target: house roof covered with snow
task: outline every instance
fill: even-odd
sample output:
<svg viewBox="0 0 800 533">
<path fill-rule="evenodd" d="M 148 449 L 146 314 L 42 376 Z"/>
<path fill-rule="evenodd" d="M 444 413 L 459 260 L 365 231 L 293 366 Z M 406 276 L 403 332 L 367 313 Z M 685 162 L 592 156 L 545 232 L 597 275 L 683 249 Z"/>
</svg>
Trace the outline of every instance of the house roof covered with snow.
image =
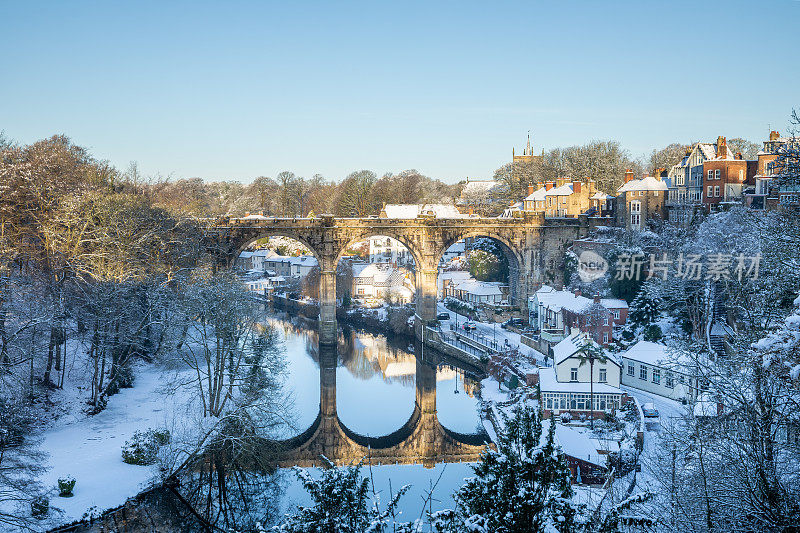
<svg viewBox="0 0 800 533">
<path fill-rule="evenodd" d="M 619 365 L 612 354 L 606 352 L 592 339 L 588 333 L 580 332 L 579 333 L 571 334 L 563 339 L 553 347 L 553 356 L 554 364 L 558 365 L 565 360 L 579 351 L 585 342 L 589 342 L 595 349 L 603 351 L 607 359 Z"/>
<path fill-rule="evenodd" d="M 600 300 L 600 304 L 609 309 L 626 309 L 629 307 L 626 301 L 621 299 L 611 299 L 605 298 Z"/>
<path fill-rule="evenodd" d="M 539 368 L 539 384 L 542 392 L 560 392 L 583 393 L 590 393 L 590 382 L 559 382 L 556 378 L 555 370 L 552 368 Z M 591 385 L 594 393 L 622 394 L 623 392 L 620 388 L 612 386 L 606 383 L 595 382 Z"/>
<path fill-rule="evenodd" d="M 545 198 L 545 193 L 547 192 L 545 187 L 541 187 L 529 195 L 524 199 L 527 201 L 543 201 Z"/>
<path fill-rule="evenodd" d="M 560 447 L 564 454 L 585 461 L 598 465 L 603 466 L 605 462 L 592 441 L 588 434 L 582 432 L 557 422 L 552 418 L 543 421 L 543 429 L 540 442 L 543 446 L 546 442 L 549 429 L 549 424 L 555 423 L 555 444 Z"/>
<path fill-rule="evenodd" d="M 567 196 L 573 194 L 573 187 L 572 183 L 568 183 L 557 187 L 553 188 L 545 192 L 545 197 L 550 196 Z"/>
<path fill-rule="evenodd" d="M 459 282 L 455 285 L 455 289 L 461 291 L 480 296 L 487 296 L 502 295 L 502 292 L 497 284 L 493 283 L 479 281 L 472 279 L 468 279 Z"/>
<path fill-rule="evenodd" d="M 642 363 L 667 368 L 674 368 L 677 370 L 685 370 L 684 366 L 690 362 L 688 358 L 682 355 L 670 353 L 665 345 L 653 342 L 641 340 L 622 353 L 621 357 Z"/>
<path fill-rule="evenodd" d="M 549 309 L 558 312 L 565 308 L 576 313 L 580 313 L 592 304 L 593 300 L 582 296 L 576 295 L 574 292 L 557 290 L 552 287 L 544 284 L 535 294 L 540 304 Z"/>
<path fill-rule="evenodd" d="M 645 178 L 631 180 L 625 183 L 618 189 L 618 193 L 637 191 L 666 191 L 668 188 L 666 183 L 662 180 L 658 178 L 650 176 L 643 177 Z"/>
</svg>

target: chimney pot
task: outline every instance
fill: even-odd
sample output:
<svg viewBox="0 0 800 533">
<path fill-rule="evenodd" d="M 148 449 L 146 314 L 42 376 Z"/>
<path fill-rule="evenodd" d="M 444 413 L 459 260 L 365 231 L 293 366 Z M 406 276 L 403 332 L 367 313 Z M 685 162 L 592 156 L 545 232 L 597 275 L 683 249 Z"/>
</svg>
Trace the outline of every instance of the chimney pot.
<svg viewBox="0 0 800 533">
<path fill-rule="evenodd" d="M 771 131 L 770 133 L 769 140 L 772 141 L 777 140 L 779 137 L 780 139 L 780 133 L 777 131 Z"/>
<path fill-rule="evenodd" d="M 529 195 L 533 194 L 535 189 L 533 184 L 529 184 L 528 187 L 528 195 Z"/>
<path fill-rule="evenodd" d="M 547 183 L 546 181 L 545 187 L 547 191 L 551 190 L 553 187 L 553 182 L 549 181 Z"/>
<path fill-rule="evenodd" d="M 631 169 L 627 169 L 625 172 L 625 183 L 627 183 L 633 179 L 633 175 L 634 175 L 633 171 Z"/>
</svg>

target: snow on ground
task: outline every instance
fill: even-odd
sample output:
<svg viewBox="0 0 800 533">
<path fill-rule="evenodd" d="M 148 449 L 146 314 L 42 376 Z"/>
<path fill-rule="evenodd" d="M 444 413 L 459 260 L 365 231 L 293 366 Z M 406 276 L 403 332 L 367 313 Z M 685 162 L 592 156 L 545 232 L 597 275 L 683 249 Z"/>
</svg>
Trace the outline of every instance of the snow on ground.
<svg viewBox="0 0 800 533">
<path fill-rule="evenodd" d="M 44 465 L 48 470 L 38 478 L 44 487 L 54 489 L 51 495 L 51 507 L 62 510 L 51 519 L 54 525 L 78 520 L 86 513 L 97 515 L 104 510 L 120 505 L 146 488 L 158 476 L 157 467 L 132 465 L 122 462 L 121 448 L 136 430 L 145 430 L 149 428 L 174 428 L 176 415 L 187 406 L 186 390 L 179 390 L 177 395 L 165 394 L 164 387 L 174 382 L 175 374 L 153 366 L 139 369 L 133 388 L 125 389 L 110 398 L 106 409 L 97 415 L 75 415 L 58 420 L 53 428 L 41 432 L 40 449 L 48 454 Z M 73 497 L 67 498 L 57 496 L 57 479 L 71 474 L 76 480 Z"/>
</svg>

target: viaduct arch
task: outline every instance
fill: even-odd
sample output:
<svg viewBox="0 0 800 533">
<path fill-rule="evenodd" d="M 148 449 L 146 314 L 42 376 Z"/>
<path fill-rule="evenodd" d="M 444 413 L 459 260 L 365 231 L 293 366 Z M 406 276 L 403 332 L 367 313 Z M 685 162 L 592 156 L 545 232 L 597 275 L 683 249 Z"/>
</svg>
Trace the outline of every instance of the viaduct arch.
<svg viewBox="0 0 800 533">
<path fill-rule="evenodd" d="M 436 312 L 438 267 L 440 258 L 452 244 L 469 237 L 488 237 L 499 243 L 509 262 L 510 291 L 513 305 L 527 308 L 527 298 L 545 282 L 558 284 L 561 278 L 560 267 L 565 248 L 575 239 L 586 236 L 589 228 L 587 218 L 546 218 L 540 213 L 527 213 L 523 217 L 507 218 L 468 218 L 450 219 L 419 217 L 415 219 L 341 218 L 325 215 L 315 219 L 254 217 L 236 218 L 224 217 L 210 222 L 205 233 L 205 249 L 220 267 L 230 266 L 247 245 L 255 240 L 272 236 L 284 236 L 295 239 L 307 246 L 317 258 L 320 269 L 320 309 L 319 332 L 321 345 L 336 345 L 336 265 L 350 244 L 376 235 L 395 238 L 409 249 L 416 262 L 416 336 L 422 338 L 425 326 L 435 322 Z"/>
</svg>

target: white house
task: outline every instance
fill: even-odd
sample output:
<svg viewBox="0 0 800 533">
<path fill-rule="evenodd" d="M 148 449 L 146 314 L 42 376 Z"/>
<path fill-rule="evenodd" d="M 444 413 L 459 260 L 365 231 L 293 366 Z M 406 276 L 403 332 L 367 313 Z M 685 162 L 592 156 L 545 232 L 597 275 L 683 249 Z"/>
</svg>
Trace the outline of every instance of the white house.
<svg viewBox="0 0 800 533">
<path fill-rule="evenodd" d="M 539 384 L 541 392 L 541 407 L 545 416 L 558 415 L 563 412 L 581 415 L 590 414 L 590 395 L 593 391 L 595 416 L 602 416 L 603 412 L 617 410 L 625 402 L 624 393 L 620 389 L 621 369 L 620 364 L 612 354 L 604 352 L 605 362 L 595 361 L 592 372 L 592 382 L 590 383 L 590 365 L 588 361 L 581 364 L 579 351 L 585 342 L 589 342 L 596 349 L 602 350 L 587 334 L 576 331 L 554 347 L 554 368 L 539 368 Z"/>
<path fill-rule="evenodd" d="M 389 298 L 396 302 L 403 303 L 411 302 L 414 295 L 413 284 L 410 279 L 410 274 L 405 270 L 395 268 L 386 263 L 373 263 L 369 264 L 353 264 L 353 282 L 352 291 L 354 298 L 362 300 L 372 300 Z"/>
<path fill-rule="evenodd" d="M 264 272 L 271 271 L 278 275 L 286 277 L 304 277 L 318 264 L 317 259 L 313 256 L 308 255 L 294 256 L 283 256 L 270 249 L 263 249 L 254 251 L 251 257 L 252 269 Z"/>
<path fill-rule="evenodd" d="M 414 266 L 414 259 L 407 247 L 395 239 L 389 237 L 373 236 L 368 239 L 368 261 L 371 263 L 391 263 L 398 266 Z"/>
<path fill-rule="evenodd" d="M 622 384 L 676 400 L 693 402 L 698 394 L 698 381 L 691 371 L 690 361 L 684 356 L 670 354 L 664 345 L 646 341 L 640 341 L 620 355 L 623 367 Z"/>
<path fill-rule="evenodd" d="M 506 303 L 507 301 L 499 283 L 495 282 L 483 282 L 471 278 L 465 279 L 452 283 L 443 282 L 443 290 L 444 296 L 454 298 L 475 305 L 498 305 Z"/>
</svg>

